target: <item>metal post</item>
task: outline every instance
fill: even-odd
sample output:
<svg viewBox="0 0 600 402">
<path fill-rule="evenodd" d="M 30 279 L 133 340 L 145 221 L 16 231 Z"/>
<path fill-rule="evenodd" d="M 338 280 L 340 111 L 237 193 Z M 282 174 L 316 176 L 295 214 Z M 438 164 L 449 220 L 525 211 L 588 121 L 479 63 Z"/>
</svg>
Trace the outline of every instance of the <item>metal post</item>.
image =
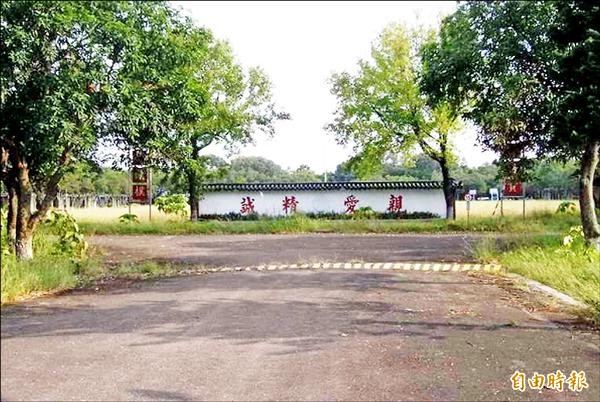
<svg viewBox="0 0 600 402">
<path fill-rule="evenodd" d="M 526 200 L 525 193 L 525 183 L 522 183 L 523 207 L 523 219 L 525 219 L 526 212 L 525 201 Z"/>
<path fill-rule="evenodd" d="M 132 212 L 131 208 L 133 191 L 133 152 L 131 148 L 130 151 L 130 162 L 131 160 L 130 167 L 130 172 L 129 177 L 130 181 L 129 186 L 130 188 L 128 200 L 128 213 L 130 216 Z"/>
<path fill-rule="evenodd" d="M 466 208 L 467 206 L 467 227 L 469 226 L 470 212 L 470 199 L 467 199 Z"/>
<path fill-rule="evenodd" d="M 148 190 L 149 210 L 149 221 L 151 221 L 152 217 L 152 171 L 151 167 L 148 167 Z"/>
</svg>

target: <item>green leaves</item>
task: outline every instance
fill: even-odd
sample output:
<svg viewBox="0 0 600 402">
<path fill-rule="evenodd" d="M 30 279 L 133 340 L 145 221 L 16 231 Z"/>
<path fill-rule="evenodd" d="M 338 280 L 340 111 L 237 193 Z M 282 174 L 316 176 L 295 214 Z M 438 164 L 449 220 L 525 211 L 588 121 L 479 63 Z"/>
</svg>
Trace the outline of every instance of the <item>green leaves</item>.
<svg viewBox="0 0 600 402">
<path fill-rule="evenodd" d="M 119 223 L 126 224 L 139 223 L 138 215 L 126 213 L 128 214 L 124 214 L 119 217 Z"/>
<path fill-rule="evenodd" d="M 67 255 L 77 262 L 85 259 L 88 247 L 88 243 L 85 241 L 84 236 L 74 218 L 66 212 L 58 211 L 52 211 L 50 215 L 45 222 L 46 226 L 52 229 L 58 237 L 58 240 L 55 244 L 55 253 Z"/>
<path fill-rule="evenodd" d="M 552 96 L 552 90 L 557 84 L 548 73 L 556 66 L 549 32 L 556 19 L 554 2 L 466 2 L 460 5 L 455 13 L 444 20 L 438 38 L 429 41 L 423 49 L 422 56 L 424 68 L 420 84 L 435 103 L 448 102 L 459 112 L 476 123 L 480 129 L 479 139 L 487 147 L 500 153 L 504 172 L 515 179 L 525 179 L 525 173 L 530 163 L 522 156 L 536 152 L 540 154 L 551 151 L 547 117 L 553 112 L 549 102 Z"/>
<path fill-rule="evenodd" d="M 425 39 L 430 33 L 418 31 L 409 31 L 402 26 L 396 25 L 384 30 L 372 46 L 371 59 L 359 61 L 359 72 L 354 76 L 347 73 L 334 74 L 331 79 L 331 92 L 339 100 L 334 122 L 325 127 L 334 133 L 339 144 L 353 144 L 356 155 L 348 163 L 362 178 L 370 177 L 379 172 L 384 158 L 389 155 L 414 152 L 415 147 L 420 148 L 430 157 L 439 161 L 449 161 L 453 159 L 449 135 L 458 129 L 457 115 L 449 103 L 440 103 L 431 108 L 428 98 L 421 93 L 418 78 L 421 72 L 419 52 Z"/>
<path fill-rule="evenodd" d="M 172 214 L 176 215 L 185 216 L 188 203 L 187 198 L 185 194 L 174 194 L 170 195 L 165 195 L 158 198 L 154 202 L 157 206 L 159 211 L 163 212 L 166 214 Z"/>
</svg>

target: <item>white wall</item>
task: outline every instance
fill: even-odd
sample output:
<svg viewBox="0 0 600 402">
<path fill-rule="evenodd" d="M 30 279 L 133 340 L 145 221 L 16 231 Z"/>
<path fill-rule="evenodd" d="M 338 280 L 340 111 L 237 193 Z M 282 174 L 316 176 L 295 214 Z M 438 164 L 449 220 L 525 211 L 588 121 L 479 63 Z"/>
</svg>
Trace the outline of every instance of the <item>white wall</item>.
<svg viewBox="0 0 600 402">
<path fill-rule="evenodd" d="M 249 196 L 254 199 L 255 212 L 259 214 L 272 215 L 285 215 L 282 204 L 285 196 L 295 196 L 298 203 L 297 212 L 332 212 L 344 213 L 346 209 L 344 202 L 348 196 L 354 195 L 359 201 L 355 209 L 368 206 L 378 212 L 386 212 L 389 204 L 390 195 L 402 195 L 403 199 L 402 211 L 411 212 L 432 212 L 444 218 L 446 212 L 443 191 L 439 189 L 402 189 L 398 190 L 332 190 L 316 191 L 312 190 L 248 192 L 225 191 L 221 192 L 210 192 L 205 194 L 199 204 L 199 214 L 226 214 L 232 212 L 240 213 L 242 198 Z"/>
</svg>

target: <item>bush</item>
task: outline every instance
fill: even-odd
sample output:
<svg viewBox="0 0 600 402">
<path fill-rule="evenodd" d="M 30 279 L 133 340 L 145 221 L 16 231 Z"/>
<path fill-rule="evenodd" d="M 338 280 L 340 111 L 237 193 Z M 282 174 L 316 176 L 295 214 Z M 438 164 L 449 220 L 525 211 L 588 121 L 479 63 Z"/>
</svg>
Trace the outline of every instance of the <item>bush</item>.
<svg viewBox="0 0 600 402">
<path fill-rule="evenodd" d="M 163 212 L 166 214 L 172 214 L 181 216 L 185 216 L 186 214 L 188 202 L 187 201 L 187 197 L 183 194 L 174 194 L 170 195 L 165 195 L 157 198 L 154 203 L 157 205 L 159 211 Z"/>
<path fill-rule="evenodd" d="M 49 217 L 45 220 L 44 225 L 53 233 L 58 236 L 58 241 L 54 243 L 54 254 L 59 254 L 69 256 L 76 262 L 84 259 L 88 248 L 88 244 L 85 240 L 83 235 L 75 219 L 65 211 L 51 211 Z"/>
<path fill-rule="evenodd" d="M 133 214 L 124 214 L 119 217 L 119 222 L 122 223 L 128 224 L 131 223 L 139 223 L 139 219 L 138 219 L 137 215 Z"/>
<path fill-rule="evenodd" d="M 256 213 L 253 213 L 245 215 L 235 212 L 231 212 L 226 214 L 202 214 L 199 216 L 199 220 L 207 220 L 230 221 L 256 221 L 260 219 L 265 219 L 267 216 L 260 216 Z"/>
<path fill-rule="evenodd" d="M 395 212 L 386 212 L 382 213 L 374 211 L 369 207 L 363 207 L 356 211 L 355 214 L 349 214 L 333 212 L 317 212 L 297 213 L 291 216 L 300 215 L 308 219 L 325 220 L 347 220 L 351 219 L 368 220 L 375 220 L 380 219 L 384 220 L 401 219 L 430 219 L 439 218 L 439 215 L 428 212 L 420 212 L 418 211 L 409 213 L 405 211 Z M 275 217 L 253 213 L 253 214 L 244 215 L 234 212 L 224 214 L 204 214 L 199 216 L 199 220 L 235 221 L 246 221 L 271 220 Z M 285 219 L 287 216 L 281 216 L 280 219 Z"/>
<path fill-rule="evenodd" d="M 355 211 L 352 215 L 352 219 L 375 219 L 377 216 L 377 212 L 375 212 L 372 208 L 367 206 L 368 207 L 362 207 Z"/>
<path fill-rule="evenodd" d="M 570 201 L 565 201 L 560 203 L 556 211 L 557 214 L 572 214 L 577 213 L 577 209 L 575 203 Z"/>
</svg>

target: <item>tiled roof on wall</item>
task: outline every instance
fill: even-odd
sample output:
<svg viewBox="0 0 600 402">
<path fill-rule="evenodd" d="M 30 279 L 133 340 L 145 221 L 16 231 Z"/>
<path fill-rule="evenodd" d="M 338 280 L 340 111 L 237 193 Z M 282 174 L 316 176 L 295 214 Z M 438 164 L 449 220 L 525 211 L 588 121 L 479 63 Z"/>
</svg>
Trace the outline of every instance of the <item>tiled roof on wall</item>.
<svg viewBox="0 0 600 402">
<path fill-rule="evenodd" d="M 442 189 L 442 182 L 436 181 L 390 181 L 388 182 L 317 182 L 295 183 L 245 183 L 241 184 L 231 183 L 215 183 L 205 184 L 201 186 L 201 190 L 205 192 L 234 191 L 302 191 L 310 190 L 315 191 L 338 190 L 373 190 L 418 189 Z"/>
</svg>

